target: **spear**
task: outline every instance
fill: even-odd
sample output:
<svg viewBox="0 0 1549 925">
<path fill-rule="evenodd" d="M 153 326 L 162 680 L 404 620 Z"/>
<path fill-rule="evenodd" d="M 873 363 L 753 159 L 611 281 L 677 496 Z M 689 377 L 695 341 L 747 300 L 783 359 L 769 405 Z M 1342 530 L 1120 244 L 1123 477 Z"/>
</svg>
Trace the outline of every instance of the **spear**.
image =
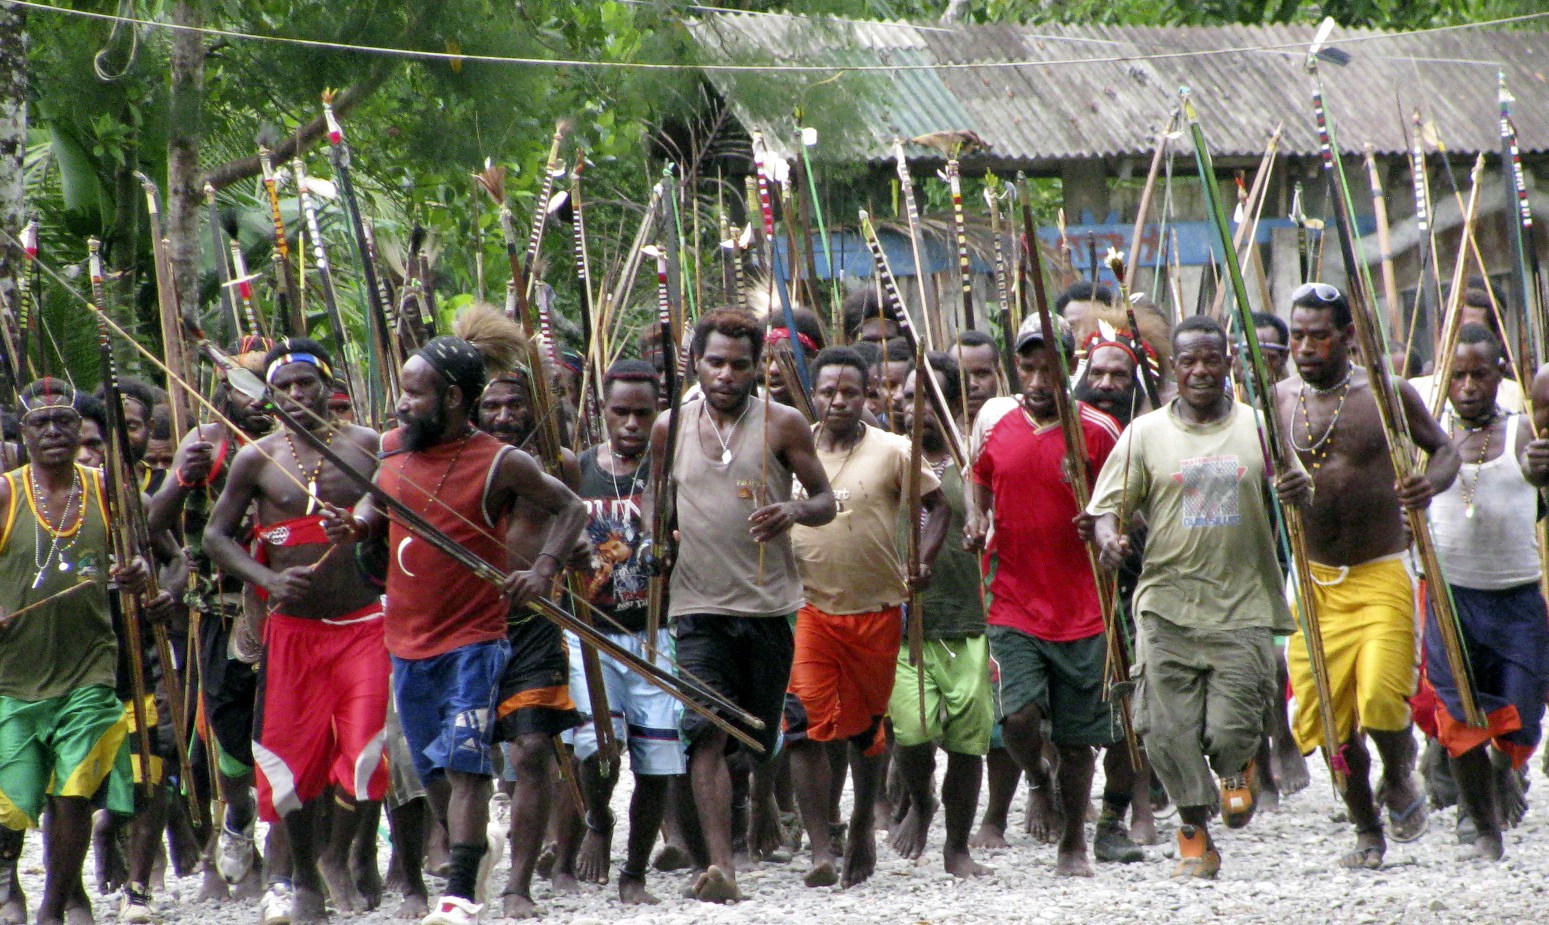
<svg viewBox="0 0 1549 925">
<path fill-rule="evenodd" d="M 1434 239 L 1431 218 L 1431 202 L 1424 144 L 1423 122 L 1420 110 L 1415 108 L 1412 115 L 1414 131 L 1410 146 L 1411 179 L 1413 190 L 1418 237 L 1418 273 L 1416 291 L 1416 302 L 1406 337 L 1406 351 L 1413 343 L 1423 304 L 1428 301 L 1434 316 L 1441 308 L 1440 282 L 1439 273 L 1434 260 Z"/>
<path fill-rule="evenodd" d="M 291 264 L 288 238 L 279 200 L 277 182 L 268 145 L 260 143 L 258 155 L 262 176 L 262 185 L 266 194 L 274 230 L 274 248 L 275 258 L 285 297 L 285 321 L 288 331 L 294 336 L 306 336 L 307 332 L 297 281 Z"/>
<path fill-rule="evenodd" d="M 1524 367 L 1519 373 L 1525 385 L 1529 383 L 1546 348 L 1544 340 L 1549 329 L 1549 320 L 1545 316 L 1545 304 L 1539 286 L 1539 269 L 1533 217 L 1511 107 L 1514 99 L 1508 91 L 1503 70 L 1498 77 L 1502 159 L 1507 185 L 1507 200 L 1516 204 L 1515 212 L 1507 222 L 1509 244 L 1512 258 L 1511 288 L 1513 299 L 1521 312 L 1527 334 Z"/>
<path fill-rule="evenodd" d="M 668 285 L 668 267 L 665 250 L 658 245 L 656 255 L 659 336 L 667 399 L 669 403 L 662 469 L 652 483 L 652 533 L 660 538 L 665 550 L 676 527 L 674 498 L 671 486 L 672 471 L 674 467 L 681 401 L 676 354 L 677 344 L 672 333 L 671 308 Z M 667 601 L 667 575 L 658 573 L 649 579 L 649 607 L 647 621 L 647 659 L 654 660 L 657 640 Z M 671 562 L 673 555 L 658 555 L 665 560 Z"/>
<path fill-rule="evenodd" d="M 1196 162 L 1208 206 L 1228 270 L 1230 283 L 1236 292 L 1238 319 L 1248 351 L 1250 390 L 1260 405 L 1261 441 L 1266 452 L 1266 470 L 1272 494 L 1274 474 L 1296 468 L 1296 463 L 1284 441 L 1274 397 L 1274 385 L 1264 359 L 1246 297 L 1247 290 L 1223 205 L 1214 181 L 1215 169 L 1207 142 L 1187 87 L 1179 91 L 1193 140 Z M 1306 547 L 1302 511 L 1294 505 L 1284 505 L 1274 496 L 1299 591 L 1294 598 L 1318 698 L 1319 716 L 1332 778 L 1337 789 L 1343 793 L 1348 767 L 1338 734 L 1319 613 L 1313 594 L 1314 583 Z"/>
<path fill-rule="evenodd" d="M 986 187 L 983 194 L 988 211 L 994 248 L 994 258 L 999 320 L 1002 332 L 1002 358 L 1008 393 L 1015 391 L 1018 373 L 1013 341 L 1018 323 L 1013 317 L 1013 302 L 1010 295 L 999 204 L 999 180 L 992 174 L 987 174 Z"/>
<path fill-rule="evenodd" d="M 972 274 L 969 254 L 965 215 L 962 200 L 960 165 L 957 156 L 947 162 L 945 173 L 952 199 L 955 235 L 957 248 L 964 330 L 975 330 L 972 282 Z"/>
<path fill-rule="evenodd" d="M 1361 356 L 1367 368 L 1394 474 L 1400 481 L 1414 474 L 1404 407 L 1390 373 L 1388 352 L 1380 318 L 1370 310 L 1370 282 L 1365 265 L 1357 255 L 1352 201 L 1324 103 L 1323 88 L 1317 62 L 1321 47 L 1334 27 L 1334 20 L 1328 17 L 1319 28 L 1306 59 L 1306 67 L 1313 82 L 1313 111 L 1338 235 L 1340 251 L 1349 284 L 1347 293 Z M 1427 515 L 1423 510 L 1407 509 L 1405 513 L 1428 586 L 1441 640 L 1454 678 L 1467 724 L 1483 728 L 1487 722 L 1477 703 L 1472 671 L 1448 584 L 1445 580 L 1435 548 Z"/>
<path fill-rule="evenodd" d="M 351 225 L 360 265 L 365 296 L 369 347 L 382 359 L 377 376 L 370 379 L 372 420 L 382 421 L 385 404 L 396 391 L 392 379 L 395 366 L 392 361 L 393 351 L 387 335 L 387 321 L 377 271 L 366 236 L 364 220 L 354 188 L 351 171 L 352 152 L 331 106 L 336 94 L 331 90 L 324 90 L 321 99 L 330 147 L 330 158 L 344 206 Z"/>
<path fill-rule="evenodd" d="M 206 183 L 204 189 L 209 221 L 209 229 L 212 239 L 212 258 L 216 264 L 217 270 L 219 300 L 233 336 L 241 336 L 243 329 L 235 300 L 231 291 L 231 272 L 228 255 L 229 247 L 224 238 L 224 222 L 221 216 L 216 197 L 216 191 L 213 185 Z"/>
<path fill-rule="evenodd" d="M 1044 344 L 1055 352 L 1061 372 L 1053 394 L 1064 441 L 1067 473 L 1077 509 L 1084 512 L 1088 504 L 1090 488 L 1089 458 L 1079 413 L 1069 393 L 1070 374 L 1063 345 L 1055 335 L 1052 312 L 1046 290 L 1042 263 L 1031 205 L 1023 178 L 1019 185 L 1022 226 L 1020 272 L 1027 279 L 1021 289 L 1025 301 L 1030 287 L 1035 312 L 1040 316 Z M 1132 765 L 1139 771 L 1141 764 L 1140 744 L 1133 728 L 1129 695 L 1130 677 L 1127 657 L 1121 637 L 1122 629 L 1119 623 L 1116 576 L 1099 567 L 1095 543 L 1087 542 L 1085 546 L 1105 628 L 1107 655 L 1106 675 L 1110 685 L 1107 693 L 1117 693 L 1121 723 L 1124 729 Z M 1094 258 L 1092 269 L 1094 280 L 1099 269 Z"/>
<path fill-rule="evenodd" d="M 1152 159 L 1137 210 L 1136 219 L 1132 233 L 1127 268 L 1121 280 L 1122 289 L 1133 292 L 1137 272 L 1140 265 L 1140 249 L 1153 192 L 1168 149 L 1168 143 L 1175 129 L 1179 116 L 1178 110 L 1174 108 L 1165 127 L 1158 133 Z"/>
<path fill-rule="evenodd" d="M 16 369 L 30 380 L 38 378 L 39 369 L 32 356 L 33 327 L 41 313 L 41 305 L 39 299 L 41 292 L 36 280 L 39 233 L 39 222 L 34 218 L 21 230 L 21 247 L 29 268 L 17 276 L 17 283 L 19 288 L 17 344 L 14 355 Z"/>
<path fill-rule="evenodd" d="M 1473 239 L 1485 155 L 1480 154 L 1473 169 L 1471 188 L 1460 231 L 1458 255 L 1455 264 L 1438 343 L 1440 347 L 1436 356 L 1434 382 L 1429 409 L 1433 417 L 1440 418 L 1449 398 L 1452 367 L 1459 335 L 1462 325 L 1462 310 L 1468 261 L 1469 246 Z"/>
<path fill-rule="evenodd" d="M 557 181 L 565 175 L 564 167 L 560 160 L 560 148 L 571 127 L 571 120 L 561 119 L 556 123 L 545 165 L 545 170 L 522 260 L 522 278 L 526 279 L 527 295 L 531 297 L 533 290 L 532 270 L 541 247 L 548 220 L 552 212 L 551 203 Z M 584 159 L 584 153 L 578 152 L 574 185 L 579 186 L 579 175 Z M 573 198 L 573 208 L 577 215 L 575 221 L 579 225 L 579 200 Z M 582 293 L 589 298 L 589 285 Z"/>
<path fill-rule="evenodd" d="M 225 228 L 225 234 L 234 278 L 229 281 L 228 286 L 234 290 L 247 324 L 248 334 L 262 336 L 265 331 L 259 320 L 253 298 L 254 292 L 252 282 L 255 276 L 249 273 L 241 247 L 238 224 L 234 218 L 229 218 Z"/>
<path fill-rule="evenodd" d="M 298 156 L 292 163 L 301 211 L 304 218 L 307 235 L 312 245 L 313 259 L 322 293 L 325 313 L 332 333 L 335 348 L 334 355 L 351 388 L 351 401 L 357 413 L 363 410 L 359 403 L 365 400 L 364 384 L 352 360 L 353 345 L 348 337 L 338 304 L 337 293 L 317 211 L 303 161 Z"/>
<path fill-rule="evenodd" d="M 763 219 L 764 234 L 771 275 L 771 282 L 777 292 L 786 327 L 794 337 L 797 327 L 776 239 L 770 188 L 773 181 L 773 165 L 760 133 L 754 132 L 753 145 L 759 209 Z M 810 395 L 812 383 L 803 348 L 798 341 L 793 339 L 791 345 L 799 376 L 797 385 Z"/>
<path fill-rule="evenodd" d="M 1367 171 L 1375 219 L 1384 296 L 1388 309 L 1388 328 L 1396 333 L 1402 330 L 1399 296 L 1390 237 L 1390 231 L 1386 200 L 1381 177 L 1375 157 L 1375 145 L 1367 143 L 1364 149 L 1364 161 Z"/>
<path fill-rule="evenodd" d="M 146 196 L 159 308 L 159 318 L 164 350 L 169 364 L 186 378 L 190 378 L 188 359 L 182 340 L 181 310 L 178 301 L 168 253 L 168 243 L 163 231 L 158 187 L 144 173 L 136 172 L 135 176 L 141 183 Z M 169 391 L 169 404 L 174 440 L 181 439 L 185 432 L 185 424 L 193 417 L 186 398 L 175 391 Z"/>
</svg>

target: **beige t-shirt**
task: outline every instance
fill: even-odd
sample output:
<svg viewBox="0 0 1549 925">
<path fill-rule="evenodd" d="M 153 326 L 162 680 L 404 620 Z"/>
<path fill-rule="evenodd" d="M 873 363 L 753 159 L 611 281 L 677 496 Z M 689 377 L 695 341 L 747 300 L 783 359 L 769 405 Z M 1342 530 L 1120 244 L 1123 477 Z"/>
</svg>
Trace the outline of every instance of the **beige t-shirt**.
<svg viewBox="0 0 1549 925">
<path fill-rule="evenodd" d="M 897 522 L 907 501 L 910 440 L 863 424 L 864 434 L 851 449 L 817 452 L 832 485 L 839 513 L 831 523 L 815 528 L 798 525 L 792 529 L 792 538 L 807 603 L 829 614 L 853 614 L 874 612 L 897 606 L 907 599 L 903 562 L 897 544 Z M 929 464 L 921 458 L 921 495 L 937 489 L 940 483 Z"/>
</svg>

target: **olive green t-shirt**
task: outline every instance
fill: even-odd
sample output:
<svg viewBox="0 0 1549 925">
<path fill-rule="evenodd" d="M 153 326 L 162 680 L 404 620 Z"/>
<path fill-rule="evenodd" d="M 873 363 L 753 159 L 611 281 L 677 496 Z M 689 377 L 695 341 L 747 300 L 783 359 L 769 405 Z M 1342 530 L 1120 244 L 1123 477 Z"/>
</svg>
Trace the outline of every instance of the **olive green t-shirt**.
<svg viewBox="0 0 1549 925">
<path fill-rule="evenodd" d="M 962 477 L 955 464 L 949 458 L 939 476 L 943 493 L 949 506 L 950 520 L 944 544 L 933 565 L 930 585 L 919 598 L 924 614 L 924 632 L 927 639 L 961 639 L 985 634 L 986 621 L 981 592 L 981 572 L 977 555 L 963 548 L 963 534 L 966 517 L 966 502 Z M 906 546 L 906 516 L 900 522 L 899 545 Z"/>
</svg>

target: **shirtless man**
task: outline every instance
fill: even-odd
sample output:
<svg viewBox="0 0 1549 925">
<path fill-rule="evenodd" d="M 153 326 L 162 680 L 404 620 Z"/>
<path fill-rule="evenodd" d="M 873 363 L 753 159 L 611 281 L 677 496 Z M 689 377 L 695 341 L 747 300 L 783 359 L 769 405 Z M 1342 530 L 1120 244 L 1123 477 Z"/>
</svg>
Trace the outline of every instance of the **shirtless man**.
<svg viewBox="0 0 1549 925">
<path fill-rule="evenodd" d="M 322 528 L 325 505 L 349 509 L 361 498 L 362 490 L 315 451 L 297 441 L 287 427 L 244 447 L 233 460 L 230 475 L 204 532 L 205 547 L 215 565 L 258 589 L 270 608 L 262 628 L 263 647 L 253 734 L 260 817 L 271 825 L 283 822 L 291 847 L 292 925 L 324 920 L 324 889 L 339 912 L 363 911 L 368 905 L 350 876 L 349 851 L 360 810 L 369 814 L 384 796 L 388 777 L 383 751 L 390 667 L 383 641 L 383 610 L 378 591 L 359 578 L 351 549 L 333 550 Z M 275 402 L 361 473 L 375 471 L 378 435 L 366 427 L 333 423 L 326 404 L 333 372 L 326 350 L 314 341 L 295 337 L 277 344 L 265 359 L 266 379 Z M 256 508 L 257 559 L 239 539 L 248 509 Z M 340 838 L 327 838 L 330 797 Z M 329 848 L 320 856 L 315 845 L 326 842 Z"/>
<path fill-rule="evenodd" d="M 1401 557 L 1408 546 L 1403 509 L 1422 510 L 1456 478 L 1460 460 L 1446 434 L 1429 415 L 1412 385 L 1396 379 L 1412 441 L 1429 456 L 1425 470 L 1400 481 L 1395 478 L 1367 372 L 1351 362 L 1355 330 L 1346 296 L 1328 284 L 1308 283 L 1292 292 L 1290 354 L 1299 375 L 1276 386 L 1276 405 L 1286 434 L 1314 481 L 1315 491 L 1305 517 L 1306 539 L 1341 742 L 1324 743 L 1306 649 L 1300 633 L 1291 637 L 1288 662 L 1297 703 L 1294 731 L 1304 754 L 1318 747 L 1339 749 L 1350 769 L 1344 799 L 1357 833 L 1356 847 L 1340 861 L 1345 867 L 1376 868 L 1387 849 L 1380 802 L 1395 840 L 1414 840 L 1426 826 L 1425 796 L 1414 776 L 1416 749 L 1408 699 L 1414 692 L 1416 640 L 1413 587 Z M 1368 778 L 1372 763 L 1361 732 L 1369 733 L 1384 763 L 1382 780 L 1375 797 Z"/>
<path fill-rule="evenodd" d="M 542 547 L 530 568 L 512 571 L 497 588 L 416 537 L 366 495 L 348 519 L 331 519 L 326 526 L 335 541 L 388 538 L 386 645 L 393 658 L 393 691 L 411 757 L 449 834 L 451 865 L 445 891 L 422 925 L 472 925 L 485 906 L 476 900 L 480 880 L 488 877 L 488 809 L 493 771 L 490 751 L 502 677 L 511 654 L 507 615 L 551 591 L 554 579 L 585 524 L 585 504 L 529 457 L 471 426 L 477 402 L 486 385 L 485 361 L 477 348 L 462 338 L 440 335 L 410 357 L 401 370 L 397 416 L 402 426 L 384 435 L 377 481 L 384 491 L 423 514 L 427 521 L 489 562 L 502 563 L 509 559 L 508 528 L 519 499 L 548 515 Z M 531 917 L 538 913 L 527 895 L 508 893 L 503 911 L 507 917 Z"/>
<path fill-rule="evenodd" d="M 758 319 L 746 311 L 725 308 L 707 312 L 695 326 L 690 348 L 704 398 L 682 405 L 678 415 L 679 431 L 671 476 L 678 513 L 679 550 L 671 573 L 669 618 L 675 620 L 679 666 L 763 721 L 766 728 L 746 731 L 761 743 L 764 761 L 774 754 L 793 655 L 792 617 L 804 601 L 789 534 L 793 525 L 820 526 L 835 519 L 835 501 L 806 420 L 792 408 L 753 400 L 764 333 Z M 690 886 L 694 897 L 707 902 L 739 902 L 731 829 L 731 785 L 727 765 L 729 734 L 694 713 L 685 713 L 681 726 L 689 747 L 690 774 L 711 864 Z M 652 479 L 664 478 L 668 415 L 658 417 L 652 433 Z M 791 499 L 793 477 L 807 493 L 803 500 Z M 653 536 L 653 557 L 666 545 L 666 537 Z M 759 560 L 763 560 L 763 583 L 756 582 Z"/>
</svg>

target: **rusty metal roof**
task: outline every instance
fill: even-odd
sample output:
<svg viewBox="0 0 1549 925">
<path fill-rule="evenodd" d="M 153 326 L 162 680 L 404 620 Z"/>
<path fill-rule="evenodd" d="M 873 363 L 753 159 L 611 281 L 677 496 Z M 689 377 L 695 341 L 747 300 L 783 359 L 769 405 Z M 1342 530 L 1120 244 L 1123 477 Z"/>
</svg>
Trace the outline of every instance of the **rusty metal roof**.
<svg viewBox="0 0 1549 925">
<path fill-rule="evenodd" d="M 833 70 L 755 74 L 705 70 L 745 126 L 776 139 L 794 137 L 790 108 L 825 92 L 853 96 L 863 124 L 841 134 L 845 155 L 884 160 L 894 138 L 970 128 L 993 146 L 987 162 L 1037 168 L 1056 160 L 1145 155 L 1177 102 L 1179 87 L 1190 86 L 1212 147 L 1218 157 L 1262 154 L 1268 134 L 1283 121 L 1282 153 L 1309 157 L 1319 153 L 1311 110 L 1312 83 L 1303 66 L 1315 25 L 1184 27 L 964 25 L 836 20 L 768 14 L 711 14 L 687 24 L 705 63 L 833 65 Z M 1504 70 L 1523 152 L 1549 151 L 1549 32 L 1467 28 L 1411 34 L 1336 28 L 1328 45 L 1351 55 L 1348 65 L 1321 64 L 1329 110 L 1341 148 L 1356 153 L 1369 143 L 1380 153 L 1405 152 L 1410 112 L 1418 106 L 1450 152 L 1498 151 L 1497 70 Z"/>
</svg>

